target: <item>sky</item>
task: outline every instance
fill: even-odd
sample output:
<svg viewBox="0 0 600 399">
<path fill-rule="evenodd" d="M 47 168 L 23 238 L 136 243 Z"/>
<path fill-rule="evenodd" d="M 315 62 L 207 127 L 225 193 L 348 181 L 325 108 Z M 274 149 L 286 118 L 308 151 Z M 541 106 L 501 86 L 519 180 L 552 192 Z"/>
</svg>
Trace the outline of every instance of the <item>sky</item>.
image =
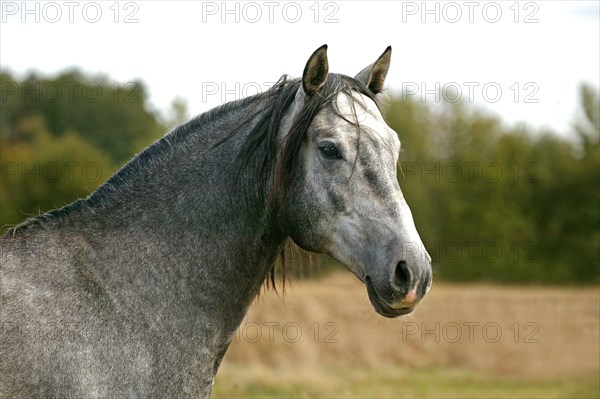
<svg viewBox="0 0 600 399">
<path fill-rule="evenodd" d="M 568 136 L 578 111 L 578 89 L 582 81 L 600 87 L 600 1 L 594 1 L 290 1 L 95 1 L 22 2 L 1 0 L 0 5 L 0 67 L 22 77 L 31 70 L 48 76 L 75 66 L 89 74 L 104 74 L 117 86 L 139 79 L 146 83 L 153 108 L 165 112 L 175 97 L 185 98 L 191 115 L 198 114 L 222 103 L 265 90 L 282 75 L 300 76 L 310 54 L 322 44 L 328 44 L 330 71 L 353 76 L 379 56 L 388 45 L 392 46 L 392 64 L 386 80 L 387 95 L 401 95 L 431 104 L 441 101 L 436 92 L 442 92 L 499 116 L 510 125 L 523 123 L 537 130 L 549 129 Z"/>
</svg>

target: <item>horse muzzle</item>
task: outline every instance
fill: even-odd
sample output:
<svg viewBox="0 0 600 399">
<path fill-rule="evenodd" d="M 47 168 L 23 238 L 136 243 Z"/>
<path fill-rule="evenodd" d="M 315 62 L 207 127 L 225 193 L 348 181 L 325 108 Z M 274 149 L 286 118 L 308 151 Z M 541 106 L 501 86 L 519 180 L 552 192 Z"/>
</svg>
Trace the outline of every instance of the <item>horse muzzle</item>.
<svg viewBox="0 0 600 399">
<path fill-rule="evenodd" d="M 369 298 L 375 309 L 379 314 L 385 317 L 392 318 L 411 313 L 429 290 L 432 282 L 430 261 L 419 263 L 413 263 L 411 267 L 406 261 L 399 261 L 391 271 L 389 278 L 381 277 L 377 275 L 373 278 L 367 275 L 365 281 Z"/>
</svg>

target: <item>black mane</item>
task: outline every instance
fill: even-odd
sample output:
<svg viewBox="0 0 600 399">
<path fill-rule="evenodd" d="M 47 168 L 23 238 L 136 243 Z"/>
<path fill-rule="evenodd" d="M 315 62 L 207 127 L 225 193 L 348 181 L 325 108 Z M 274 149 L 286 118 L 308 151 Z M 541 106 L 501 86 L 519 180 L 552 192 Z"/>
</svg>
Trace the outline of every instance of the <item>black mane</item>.
<svg viewBox="0 0 600 399">
<path fill-rule="evenodd" d="M 65 206 L 31 218 L 7 230 L 4 236 L 13 236 L 22 229 L 42 225 L 46 222 L 58 219 L 71 213 L 102 204 L 105 199 L 127 185 L 131 177 L 150 166 L 165 153 L 186 145 L 190 135 L 221 123 L 228 114 L 243 109 L 250 109 L 242 120 L 234 122 L 230 133 L 214 146 L 236 137 L 237 133 L 249 124 L 254 125 L 242 143 L 238 157 L 240 168 L 238 172 L 238 179 L 245 173 L 255 176 L 252 191 L 248 195 L 264 206 L 273 207 L 278 198 L 283 198 L 297 166 L 300 147 L 306 137 L 308 129 L 317 113 L 325 107 L 331 107 L 341 117 L 345 119 L 332 105 L 332 101 L 338 94 L 343 93 L 352 97 L 352 92 L 357 92 L 371 98 L 379 107 L 379 103 L 374 94 L 360 81 L 341 74 L 329 74 L 325 83 L 318 93 L 307 98 L 302 108 L 293 122 L 282 148 L 278 148 L 277 136 L 281 122 L 294 100 L 301 85 L 301 78 L 289 79 L 287 75 L 283 75 L 276 84 L 267 91 L 242 99 L 226 103 L 197 116 L 173 130 L 135 156 L 86 198 L 77 200 Z M 356 124 L 356 120 L 347 122 Z"/>
<path fill-rule="evenodd" d="M 356 119 L 349 120 L 342 116 L 332 103 L 338 94 L 342 93 L 354 98 L 353 92 L 363 94 L 375 102 L 379 108 L 379 102 L 375 95 L 364 84 L 357 80 L 341 74 L 329 74 L 324 85 L 318 93 L 307 98 L 302 108 L 293 122 L 284 142 L 282 148 L 278 148 L 277 136 L 281 121 L 292 104 L 301 85 L 301 79 L 290 79 L 285 75 L 268 91 L 257 96 L 258 105 L 255 112 L 249 116 L 248 121 L 258 118 L 257 122 L 246 138 L 239 153 L 241 173 L 245 171 L 252 175 L 256 176 L 255 196 L 262 205 L 275 206 L 274 201 L 285 196 L 290 181 L 296 170 L 300 148 L 307 135 L 308 129 L 318 112 L 325 107 L 331 107 L 338 116 L 353 124 L 357 124 Z M 234 130 L 229 137 L 236 135 Z"/>
</svg>

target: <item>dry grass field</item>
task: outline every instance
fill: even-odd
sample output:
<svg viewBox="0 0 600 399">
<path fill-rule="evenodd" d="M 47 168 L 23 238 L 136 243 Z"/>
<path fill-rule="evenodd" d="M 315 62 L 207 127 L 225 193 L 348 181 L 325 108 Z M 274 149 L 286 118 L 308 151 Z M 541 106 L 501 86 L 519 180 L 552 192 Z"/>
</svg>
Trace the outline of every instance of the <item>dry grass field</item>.
<svg viewBox="0 0 600 399">
<path fill-rule="evenodd" d="M 548 398 L 600 397 L 600 287 L 555 288 L 436 284 L 416 311 L 399 319 L 388 320 L 376 315 L 368 300 L 364 286 L 349 273 L 337 272 L 323 278 L 299 281 L 289 285 L 283 300 L 271 291 L 262 295 L 252 306 L 225 358 L 215 381 L 213 397 L 355 397 L 390 398 L 394 397 L 479 398 L 483 397 Z"/>
</svg>

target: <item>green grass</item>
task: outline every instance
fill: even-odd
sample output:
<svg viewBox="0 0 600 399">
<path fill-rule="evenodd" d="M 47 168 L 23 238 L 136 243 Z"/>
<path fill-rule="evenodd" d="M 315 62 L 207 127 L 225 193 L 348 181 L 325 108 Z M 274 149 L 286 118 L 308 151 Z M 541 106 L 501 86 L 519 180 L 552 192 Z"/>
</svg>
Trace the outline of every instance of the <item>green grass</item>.
<svg viewBox="0 0 600 399">
<path fill-rule="evenodd" d="M 383 367 L 379 369 L 350 371 L 323 366 L 300 374 L 295 369 L 269 369 L 258 367 L 224 364 L 216 378 L 212 398 L 256 398 L 260 397 L 277 398 L 287 397 L 302 398 L 324 397 L 365 398 L 570 398 L 600 398 L 600 380 L 597 374 L 578 377 L 530 380 L 513 377 L 497 376 L 464 370 L 440 369 L 402 369 L 390 367 Z"/>
</svg>

